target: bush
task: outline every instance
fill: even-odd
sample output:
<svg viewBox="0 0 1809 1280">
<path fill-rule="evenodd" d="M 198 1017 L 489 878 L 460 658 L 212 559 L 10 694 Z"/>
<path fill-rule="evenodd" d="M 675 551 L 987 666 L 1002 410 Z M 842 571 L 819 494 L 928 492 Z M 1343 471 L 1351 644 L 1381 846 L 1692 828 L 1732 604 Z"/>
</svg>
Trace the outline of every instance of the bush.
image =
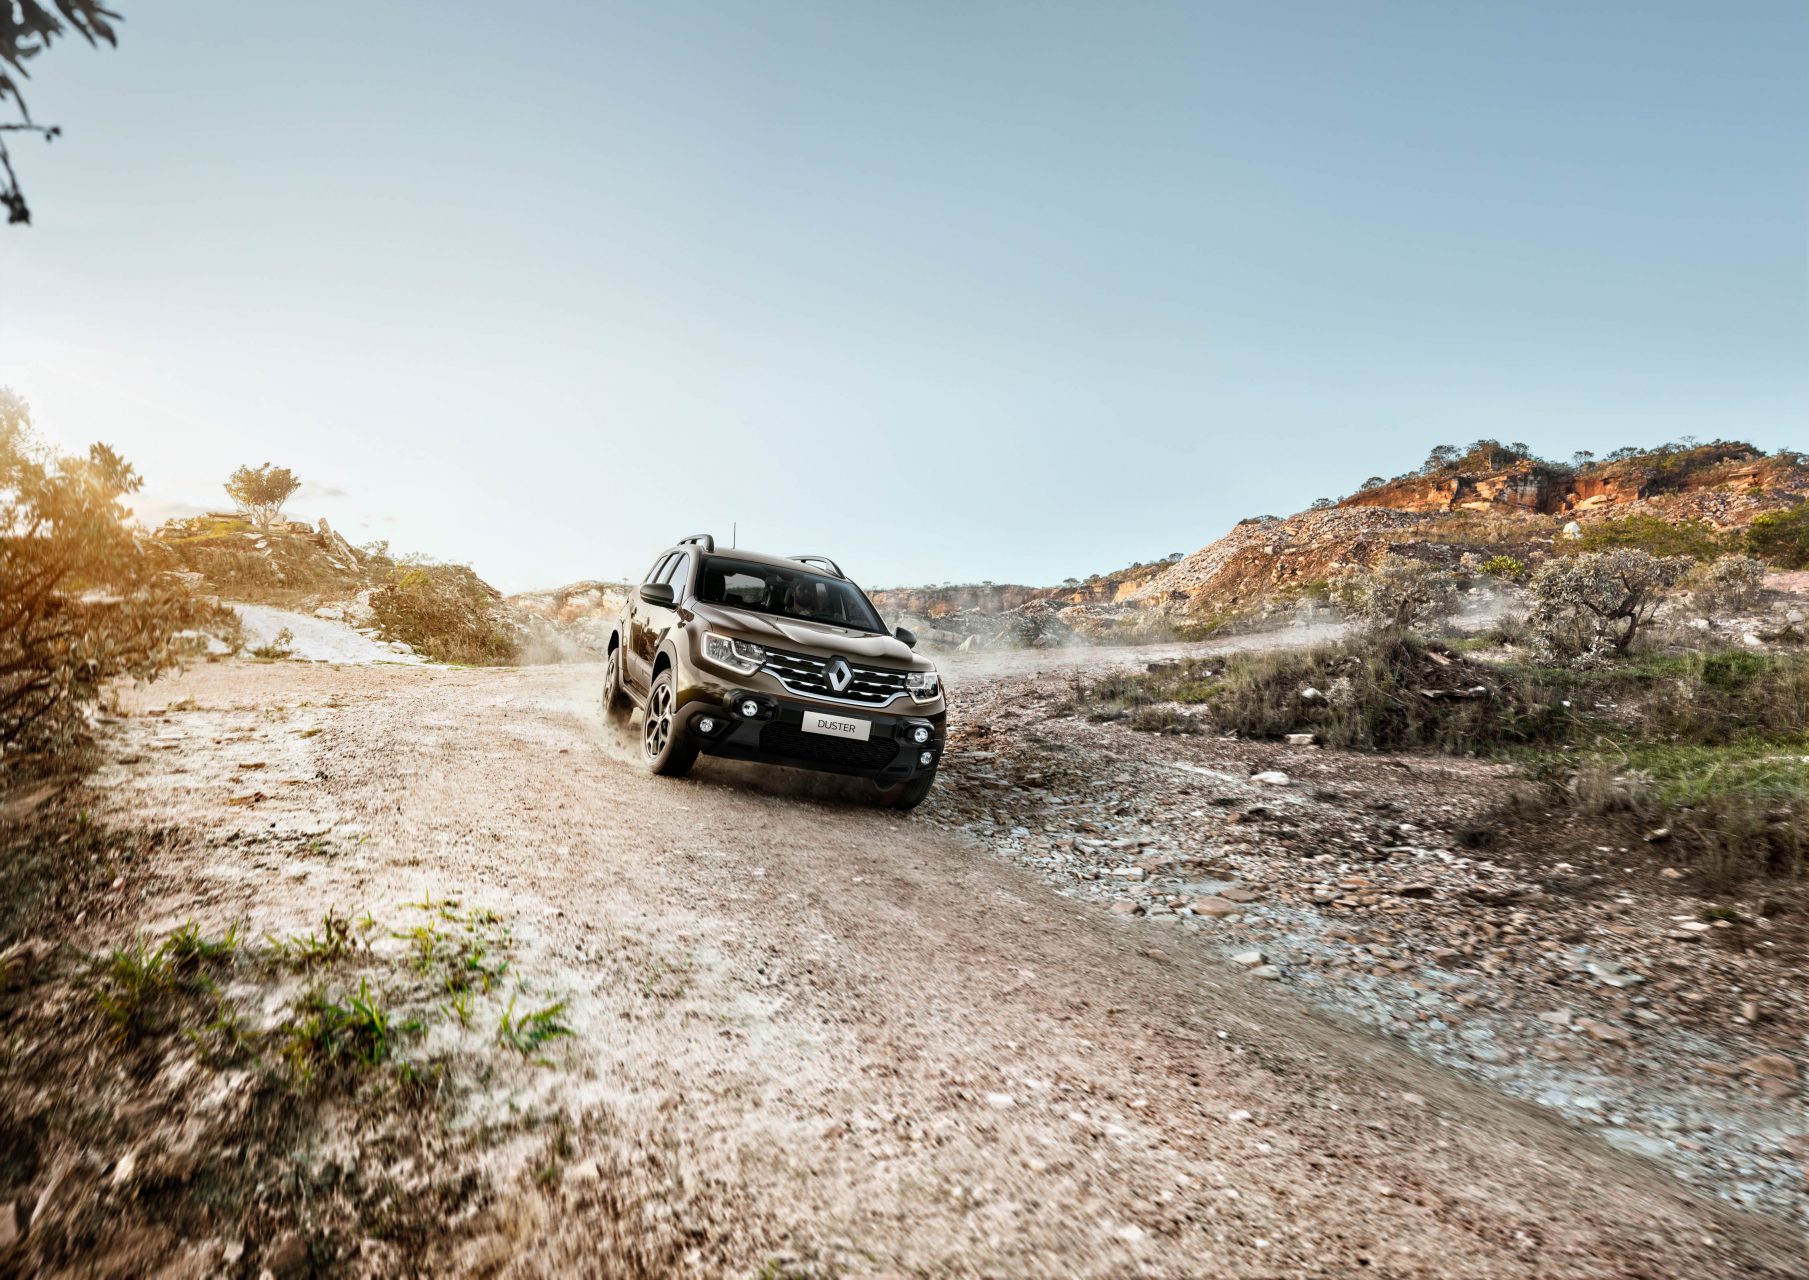
<svg viewBox="0 0 1809 1280">
<path fill-rule="evenodd" d="M 1388 554 L 1366 569 L 1342 577 L 1334 583 L 1334 594 L 1350 616 L 1366 629 L 1397 634 L 1438 625 L 1450 617 L 1457 608 L 1456 581 L 1449 571 L 1428 562 Z"/>
<path fill-rule="evenodd" d="M 1625 654 L 1641 628 L 1655 615 L 1665 592 L 1682 578 L 1690 562 L 1680 557 L 1659 557 L 1640 550 L 1621 549 L 1554 559 L 1542 566 L 1530 584 L 1535 603 L 1529 621 L 1538 647 L 1545 656 L 1564 663 L 1585 666 Z"/>
<path fill-rule="evenodd" d="M 519 638 L 496 615 L 499 594 L 477 577 L 469 567 L 412 559 L 393 567 L 384 585 L 372 594 L 369 607 L 384 633 L 439 661 L 484 665 L 510 664 L 518 660 Z"/>
<path fill-rule="evenodd" d="M 1720 557 L 1711 564 L 1692 573 L 1690 581 L 1698 600 L 1707 608 L 1736 609 L 1752 604 L 1762 589 L 1766 570 L 1763 562 L 1751 556 L 1735 554 Z"/>
<path fill-rule="evenodd" d="M 1511 556 L 1499 554 L 1489 558 L 1480 565 L 1481 572 L 1488 577 L 1518 581 L 1527 577 L 1528 569 L 1524 562 Z"/>
<path fill-rule="evenodd" d="M 126 521 L 129 514 L 120 500 L 142 483 L 133 469 L 107 446 L 95 443 L 84 458 L 60 457 L 37 446 L 31 434 L 28 406 L 14 394 L 0 387 L 0 758 L 19 749 L 58 749 L 71 743 L 108 684 L 119 678 L 150 680 L 202 646 L 197 631 L 224 631 L 229 611 L 194 598 Z"/>
<path fill-rule="evenodd" d="M 1639 550 L 1658 557 L 1684 557 L 1704 561 L 1711 560 L 1728 549 L 1728 537 L 1703 520 L 1670 521 L 1656 515 L 1632 515 L 1625 517 L 1595 521 L 1582 526 L 1580 536 L 1562 541 L 1560 549 L 1572 554 L 1584 554 L 1619 549 Z"/>
<path fill-rule="evenodd" d="M 1809 569 L 1809 502 L 1789 510 L 1768 512 L 1756 517 L 1745 536 L 1746 549 L 1752 554 L 1779 568 L 1788 569 Z"/>
<path fill-rule="evenodd" d="M 1127 720 L 1133 728 L 1175 729 L 1175 718 L 1151 712 L 1164 703 L 1204 704 L 1214 727 L 1247 738 L 1272 739 L 1291 733 L 1312 733 L 1327 746 L 1385 750 L 1433 749 L 1455 754 L 1562 739 L 1569 719 L 1560 688 L 1534 671 L 1496 669 L 1446 655 L 1405 634 L 1383 632 L 1326 648 L 1248 653 L 1162 665 L 1142 675 L 1122 673 L 1106 676 L 1089 688 L 1091 719 Z"/>
</svg>

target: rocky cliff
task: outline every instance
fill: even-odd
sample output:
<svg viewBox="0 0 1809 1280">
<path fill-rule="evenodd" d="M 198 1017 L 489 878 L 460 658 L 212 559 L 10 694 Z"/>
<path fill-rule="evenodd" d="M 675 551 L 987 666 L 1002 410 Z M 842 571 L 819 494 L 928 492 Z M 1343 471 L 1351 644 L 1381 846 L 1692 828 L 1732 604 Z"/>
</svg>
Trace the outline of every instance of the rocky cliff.
<svg viewBox="0 0 1809 1280">
<path fill-rule="evenodd" d="M 1630 508 L 1643 508 L 1671 519 L 1704 519 L 1723 527 L 1743 526 L 1762 511 L 1797 505 L 1809 490 L 1809 469 L 1790 455 L 1770 457 L 1748 444 L 1718 441 L 1710 445 L 1662 449 L 1568 469 L 1526 458 L 1495 470 L 1439 472 L 1406 476 L 1359 492 L 1336 504 L 1346 508 L 1378 508 L 1425 513 L 1468 511 L 1521 513 L 1582 518 L 1593 513 L 1628 514 Z"/>
</svg>

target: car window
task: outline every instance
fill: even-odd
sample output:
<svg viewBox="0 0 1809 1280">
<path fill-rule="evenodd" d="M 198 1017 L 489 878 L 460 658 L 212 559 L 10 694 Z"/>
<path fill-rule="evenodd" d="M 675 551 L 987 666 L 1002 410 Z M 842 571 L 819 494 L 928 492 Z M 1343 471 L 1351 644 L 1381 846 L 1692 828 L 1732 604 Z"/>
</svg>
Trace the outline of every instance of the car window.
<svg viewBox="0 0 1809 1280">
<path fill-rule="evenodd" d="M 659 580 L 659 574 L 673 557 L 670 553 L 657 558 L 645 577 L 642 583 L 652 583 Z"/>
<path fill-rule="evenodd" d="M 682 595 L 683 589 L 687 582 L 690 558 L 689 553 L 680 553 L 672 557 L 672 561 L 662 572 L 657 581 L 672 584 L 675 590 L 675 595 Z"/>
<path fill-rule="evenodd" d="M 705 558 L 696 593 L 699 600 L 770 614 L 828 623 L 878 633 L 886 629 L 861 591 L 846 580 L 780 566 L 711 556 Z"/>
</svg>

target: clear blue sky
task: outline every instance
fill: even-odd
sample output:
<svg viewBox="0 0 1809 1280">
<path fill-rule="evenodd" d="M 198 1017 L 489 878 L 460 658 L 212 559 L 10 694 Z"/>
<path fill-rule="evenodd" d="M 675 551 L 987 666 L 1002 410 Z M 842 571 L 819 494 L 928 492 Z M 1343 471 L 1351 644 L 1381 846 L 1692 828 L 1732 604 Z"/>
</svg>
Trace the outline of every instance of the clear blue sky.
<svg viewBox="0 0 1809 1280">
<path fill-rule="evenodd" d="M 978 579 L 1048 582 L 1201 545 L 1247 514 L 1288 511 L 1418 463 L 1431 445 L 1495 435 L 1560 455 L 1691 434 L 1809 448 L 1809 4 L 1642 0 L 1101 3 L 285 3 L 124 1 L 120 49 L 65 44 L 37 63 L 33 110 L 67 129 L 55 146 L 13 145 L 38 225 L 0 230 L 0 378 L 32 401 L 41 429 L 69 446 L 104 437 L 141 466 L 156 510 L 221 504 L 218 482 L 238 462 L 276 460 L 314 481 L 290 512 L 461 561 L 509 589 L 637 572 L 671 537 L 739 522 L 746 545 L 833 554 L 866 584 Z"/>
</svg>

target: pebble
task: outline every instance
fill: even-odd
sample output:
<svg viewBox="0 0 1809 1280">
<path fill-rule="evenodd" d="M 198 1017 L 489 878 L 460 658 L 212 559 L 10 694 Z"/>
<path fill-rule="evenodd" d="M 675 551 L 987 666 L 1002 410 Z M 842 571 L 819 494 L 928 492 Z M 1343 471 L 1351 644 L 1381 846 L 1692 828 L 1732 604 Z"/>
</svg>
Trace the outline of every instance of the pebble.
<svg viewBox="0 0 1809 1280">
<path fill-rule="evenodd" d="M 1759 1075 L 1785 1080 L 1793 1080 L 1797 1078 L 1797 1065 L 1789 1058 L 1779 1053 L 1765 1053 L 1748 1060 L 1742 1064 L 1747 1069 Z"/>
<path fill-rule="evenodd" d="M 1289 786 L 1293 780 L 1287 773 L 1276 770 L 1258 772 L 1249 778 L 1252 783 L 1271 786 Z"/>
<path fill-rule="evenodd" d="M 1239 953 L 1230 957 L 1232 963 L 1245 968 L 1254 968 L 1265 964 L 1267 958 L 1262 950 L 1251 950 Z"/>
</svg>

